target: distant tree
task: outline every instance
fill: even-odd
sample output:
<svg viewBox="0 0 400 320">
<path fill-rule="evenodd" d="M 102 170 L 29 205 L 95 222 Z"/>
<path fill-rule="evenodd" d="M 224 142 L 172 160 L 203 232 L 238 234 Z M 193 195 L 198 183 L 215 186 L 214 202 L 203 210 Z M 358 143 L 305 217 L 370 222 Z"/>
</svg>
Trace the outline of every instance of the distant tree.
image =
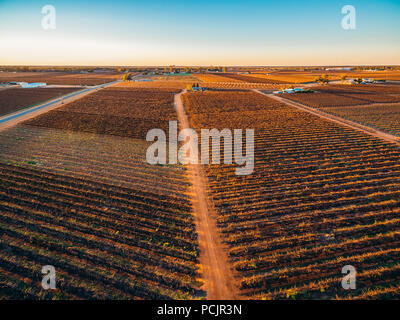
<svg viewBox="0 0 400 320">
<path fill-rule="evenodd" d="M 315 79 L 315 82 L 323 84 L 328 84 L 330 80 L 329 81 L 329 77 L 326 73 L 325 75 L 319 76 L 319 77 Z"/>
<path fill-rule="evenodd" d="M 131 79 L 131 74 L 129 73 L 127 73 L 123 75 L 123 81 L 127 81 Z"/>
</svg>

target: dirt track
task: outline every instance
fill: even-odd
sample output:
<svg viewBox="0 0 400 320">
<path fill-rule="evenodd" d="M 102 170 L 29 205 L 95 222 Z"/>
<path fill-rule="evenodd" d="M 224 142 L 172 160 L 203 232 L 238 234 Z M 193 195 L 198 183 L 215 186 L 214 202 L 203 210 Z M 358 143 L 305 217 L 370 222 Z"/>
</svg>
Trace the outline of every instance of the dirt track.
<svg viewBox="0 0 400 320">
<path fill-rule="evenodd" d="M 397 137 L 369 127 L 337 116 L 326 113 L 318 109 L 312 108 L 300 103 L 292 101 L 276 95 L 272 94 L 266 94 L 257 90 L 253 90 L 253 91 L 263 95 L 296 108 L 310 113 L 324 119 L 337 123 L 373 136 L 395 144 L 400 147 L 400 139 Z"/>
<path fill-rule="evenodd" d="M 212 203 L 208 198 L 206 178 L 201 164 L 190 164 L 188 172 L 193 188 L 193 203 L 195 212 L 196 224 L 200 249 L 200 258 L 202 278 L 204 282 L 204 289 L 207 293 L 207 299 L 214 300 L 232 300 L 237 299 L 237 291 L 233 274 L 228 260 L 228 256 L 220 238 L 216 223 L 216 213 Z M 181 129 L 190 128 L 188 119 L 181 100 L 181 96 L 185 91 L 175 96 L 175 105 Z"/>
</svg>

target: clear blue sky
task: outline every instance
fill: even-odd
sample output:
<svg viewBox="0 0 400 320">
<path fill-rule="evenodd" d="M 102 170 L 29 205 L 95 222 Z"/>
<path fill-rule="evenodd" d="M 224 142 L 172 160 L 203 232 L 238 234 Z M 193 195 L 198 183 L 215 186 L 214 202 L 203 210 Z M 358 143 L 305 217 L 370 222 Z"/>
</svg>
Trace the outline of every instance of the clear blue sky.
<svg viewBox="0 0 400 320">
<path fill-rule="evenodd" d="M 206 1 L 101 1 L 49 0 L 45 1 L 13 0 L 0 0 L 0 64 L 69 65 L 271 65 L 339 65 L 362 64 L 400 64 L 400 1 L 387 0 L 311 1 L 288 0 L 284 2 L 268 1 Z M 357 30 L 346 30 L 341 29 L 341 7 L 349 3 L 357 9 Z M 41 10 L 45 4 L 52 4 L 56 10 L 56 30 L 43 30 L 41 26 L 42 15 Z"/>
</svg>

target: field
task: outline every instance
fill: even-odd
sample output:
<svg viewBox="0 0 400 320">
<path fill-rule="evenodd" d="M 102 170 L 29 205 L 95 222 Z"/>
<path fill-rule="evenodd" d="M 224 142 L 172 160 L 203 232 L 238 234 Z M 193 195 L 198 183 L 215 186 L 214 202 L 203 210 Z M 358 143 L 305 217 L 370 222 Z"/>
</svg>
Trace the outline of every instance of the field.
<svg viewBox="0 0 400 320">
<path fill-rule="evenodd" d="M 80 86 L 87 85 L 89 86 L 98 85 L 117 80 L 121 80 L 123 75 L 120 73 L 115 72 L 111 73 L 86 73 L 56 72 L 2 72 L 0 75 L 0 82 L 27 82 L 31 83 L 38 82 L 44 82 L 48 84 L 55 85 L 76 85 Z"/>
<path fill-rule="evenodd" d="M 224 73 L 220 75 L 222 76 L 231 79 L 242 81 L 248 83 L 256 83 L 275 84 L 288 84 L 288 82 L 280 80 L 272 79 L 268 79 L 261 77 L 253 77 L 250 75 L 239 74 L 229 73 Z"/>
<path fill-rule="evenodd" d="M 146 112 L 150 120 L 162 122 L 173 116 L 171 112 L 171 92 L 120 88 L 110 88 L 101 90 L 59 109 L 54 113 L 50 112 L 30 121 L 0 132 L 0 295 L 2 299 L 192 299 L 204 296 L 198 274 L 198 260 L 199 252 L 192 210 L 190 185 L 186 177 L 186 169 L 180 166 L 153 166 L 146 163 L 146 149 L 151 143 L 131 136 L 143 136 L 143 126 L 135 129 L 135 123 L 146 123 Z M 52 264 L 57 270 L 57 290 L 44 291 L 40 283 L 42 279 L 41 267 Z"/>
<path fill-rule="evenodd" d="M 132 81 L 122 82 L 117 85 L 117 87 L 130 88 L 142 88 L 165 89 L 170 89 L 178 92 L 190 85 L 197 84 L 201 87 L 205 87 L 211 89 L 218 89 L 238 90 L 247 89 L 276 90 L 289 87 L 289 85 L 266 83 L 247 83 L 240 81 L 227 78 L 225 79 L 221 76 L 215 76 L 211 74 L 195 74 L 199 79 L 193 80 L 183 80 L 179 81 L 178 79 L 172 78 L 168 80 L 166 76 L 163 77 L 159 76 L 157 80 L 149 81 Z M 198 80 L 202 77 L 204 80 L 200 81 Z M 211 81 L 205 81 L 207 77 Z"/>
<path fill-rule="evenodd" d="M 144 140 L 149 129 L 158 128 L 168 132 L 169 121 L 179 121 L 181 126 L 185 121 L 175 107 L 176 95 L 189 84 L 197 83 L 190 77 L 155 77 L 152 82 L 126 81 L 96 90 L 84 97 L 39 115 L 0 132 L 0 299 L 200 299 L 218 296 L 218 291 L 229 283 L 232 296 L 242 299 L 375 299 L 400 298 L 400 184 L 400 149 L 393 144 L 297 109 L 250 90 L 259 89 L 269 92 L 289 85 L 266 81 L 250 83 L 220 75 L 204 74 L 199 84 L 211 90 L 203 92 L 187 92 L 181 96 L 190 127 L 197 129 L 255 129 L 255 171 L 249 176 L 235 176 L 236 165 L 200 165 L 196 167 L 180 165 L 149 165 L 146 160 L 146 152 L 151 143 Z M 352 86 L 333 84 L 313 87 L 315 93 L 281 95 L 285 98 L 399 135 L 400 87 L 395 85 L 366 85 Z M 7 89 L 0 91 L 0 96 L 15 110 L 44 99 L 45 94 L 78 89 L 77 88 Z M 351 264 L 357 269 L 357 289 L 348 291 L 341 287 L 342 268 Z M 57 289 L 46 291 L 41 286 L 43 265 L 53 265 L 57 271 Z M 213 277 L 223 270 L 233 277 Z M 205 258 L 215 256 L 215 264 Z"/>
<path fill-rule="evenodd" d="M 400 104 L 378 104 L 359 106 L 350 106 L 331 108 L 324 108 L 324 111 L 334 114 L 339 116 L 371 127 L 394 135 L 400 136 Z"/>
<path fill-rule="evenodd" d="M 255 128 L 255 172 L 249 176 L 236 176 L 232 165 L 210 165 L 207 170 L 211 196 L 218 212 L 218 225 L 225 241 L 229 246 L 229 253 L 236 275 L 240 280 L 241 296 L 252 299 L 306 299 L 365 298 L 370 299 L 399 297 L 399 241 L 400 237 L 399 200 L 400 150 L 393 145 L 271 100 L 255 93 L 233 93 L 210 92 L 199 94 L 186 94 L 183 99 L 194 128 Z M 339 285 L 342 278 L 341 269 L 348 264 L 355 266 L 357 271 L 357 290 L 346 291 Z"/>
<path fill-rule="evenodd" d="M 24 108 L 52 99 L 59 97 L 78 90 L 78 87 L 73 88 L 69 87 L 67 88 L 31 88 L 33 89 L 25 88 L 11 88 L 4 90 L 0 90 L 0 116 L 17 111 Z"/>
<path fill-rule="evenodd" d="M 200 86 L 203 86 L 210 89 L 214 89 L 218 90 L 222 89 L 227 90 L 243 90 L 256 89 L 270 91 L 276 90 L 280 90 L 284 88 L 290 87 L 290 85 L 263 83 L 250 83 L 230 82 L 210 82 L 206 83 L 201 83 Z"/>
<path fill-rule="evenodd" d="M 314 87 L 315 93 L 311 94 L 307 94 L 297 93 L 283 96 L 286 98 L 305 104 L 311 107 L 324 109 L 323 108 L 346 106 L 361 105 L 377 103 L 391 103 L 400 102 L 400 87 L 396 86 L 380 86 L 376 85 L 356 86 L 349 86 L 343 85 L 341 86 L 333 85 L 328 86 Z"/>
<path fill-rule="evenodd" d="M 319 75 L 313 73 L 307 72 L 268 72 L 264 73 L 253 73 L 249 74 L 249 76 L 263 79 L 266 79 L 270 81 L 275 81 L 298 84 L 298 83 L 302 83 L 313 82 L 318 76 Z"/>
<path fill-rule="evenodd" d="M 308 106 L 320 109 L 324 111 L 371 127 L 391 134 L 400 135 L 399 127 L 400 119 L 399 107 L 400 97 L 400 86 L 363 85 L 357 86 L 335 85 L 328 85 L 330 86 L 315 87 L 316 93 L 310 94 L 296 94 L 284 95 L 285 98 L 302 103 Z"/>
<path fill-rule="evenodd" d="M 272 81 L 280 81 L 288 83 L 294 83 L 298 84 L 301 83 L 314 82 L 316 78 L 327 74 L 330 80 L 340 80 L 344 75 L 348 78 L 370 78 L 378 80 L 382 80 L 393 81 L 393 80 L 400 81 L 400 71 L 377 71 L 373 72 L 363 71 L 355 71 L 357 70 L 349 71 L 330 71 L 322 70 L 304 71 L 294 70 L 290 71 L 286 70 L 278 71 L 258 72 L 252 73 L 248 76 L 263 78 Z"/>
<path fill-rule="evenodd" d="M 185 88 L 187 84 L 192 84 L 196 81 L 190 81 L 192 82 L 187 81 L 161 80 L 155 80 L 153 81 L 142 81 L 144 82 L 138 81 L 139 82 L 133 81 L 126 81 L 118 83 L 115 87 L 126 88 L 133 88 L 154 89 L 152 90 L 163 89 L 171 90 L 177 92 L 178 92 Z"/>
<path fill-rule="evenodd" d="M 106 134 L 138 138 L 144 140 L 149 129 L 158 128 L 168 131 L 168 120 L 176 120 L 176 115 L 173 106 L 174 90 L 166 89 L 141 89 L 118 87 L 111 87 L 103 90 L 60 108 L 49 112 L 26 122 L 26 124 L 43 127 L 49 127 L 59 129 L 79 131 L 91 133 Z"/>
<path fill-rule="evenodd" d="M 207 73 L 203 74 L 195 74 L 195 77 L 201 81 L 204 82 L 243 82 L 243 81 L 236 79 L 231 78 L 223 76 L 224 75 L 213 73 Z"/>
<path fill-rule="evenodd" d="M 400 86 L 378 85 L 332 85 L 330 86 L 324 86 L 312 88 L 321 93 L 332 94 L 341 97 L 347 97 L 361 100 L 366 103 L 383 103 L 400 102 Z"/>
</svg>

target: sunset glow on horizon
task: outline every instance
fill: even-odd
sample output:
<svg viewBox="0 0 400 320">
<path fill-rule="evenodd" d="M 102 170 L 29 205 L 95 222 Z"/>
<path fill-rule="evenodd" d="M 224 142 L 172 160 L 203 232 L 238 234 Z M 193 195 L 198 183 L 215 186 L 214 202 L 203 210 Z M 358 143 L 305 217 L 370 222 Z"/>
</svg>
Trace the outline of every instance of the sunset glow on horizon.
<svg viewBox="0 0 400 320">
<path fill-rule="evenodd" d="M 95 4 L 88 1 L 7 1 L 0 1 L 0 65 L 202 65 L 393 65 L 400 64 L 400 5 L 399 1 L 351 1 L 357 12 L 357 29 L 344 31 L 340 26 L 342 18 L 341 8 L 347 3 L 332 0 L 325 4 L 318 1 L 288 1 L 283 4 L 266 1 L 230 2 L 226 1 L 193 3 L 181 1 L 166 3 L 157 0 L 147 4 L 135 1 L 99 1 Z M 41 25 L 42 7 L 50 3 L 56 10 L 56 30 L 44 30 Z"/>
</svg>

